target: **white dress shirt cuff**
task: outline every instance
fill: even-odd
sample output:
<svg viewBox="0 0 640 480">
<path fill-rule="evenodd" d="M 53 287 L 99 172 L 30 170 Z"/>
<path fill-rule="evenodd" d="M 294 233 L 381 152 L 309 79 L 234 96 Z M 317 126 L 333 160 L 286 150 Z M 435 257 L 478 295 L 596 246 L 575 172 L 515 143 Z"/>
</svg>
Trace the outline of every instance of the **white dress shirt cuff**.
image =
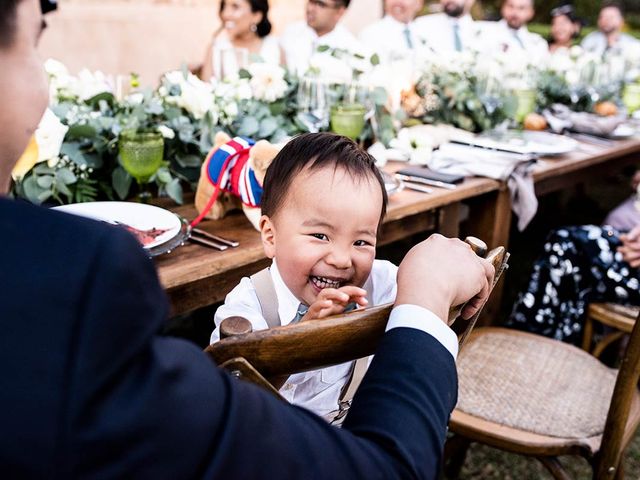
<svg viewBox="0 0 640 480">
<path fill-rule="evenodd" d="M 444 346 L 456 360 L 458 352 L 458 338 L 451 328 L 446 325 L 443 320 L 428 309 L 416 305 L 408 304 L 403 304 L 393 308 L 389 320 L 387 324 L 386 331 L 399 327 L 414 328 L 422 331 L 432 336 Z"/>
</svg>

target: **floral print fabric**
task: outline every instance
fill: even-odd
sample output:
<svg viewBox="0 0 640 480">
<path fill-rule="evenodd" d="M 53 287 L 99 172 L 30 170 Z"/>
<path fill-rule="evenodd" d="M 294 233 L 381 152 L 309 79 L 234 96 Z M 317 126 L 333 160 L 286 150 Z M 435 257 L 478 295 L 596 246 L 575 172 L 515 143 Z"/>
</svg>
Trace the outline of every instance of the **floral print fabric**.
<svg viewBox="0 0 640 480">
<path fill-rule="evenodd" d="M 551 232 L 546 241 L 543 254 L 536 260 L 526 292 L 519 295 L 507 324 L 511 327 L 535 333 L 577 345 L 581 340 L 585 314 L 588 304 L 592 302 L 613 302 L 640 306 L 639 272 L 624 261 L 616 250 L 621 244 L 618 231 L 608 226 L 602 227 L 587 225 L 563 228 Z"/>
</svg>

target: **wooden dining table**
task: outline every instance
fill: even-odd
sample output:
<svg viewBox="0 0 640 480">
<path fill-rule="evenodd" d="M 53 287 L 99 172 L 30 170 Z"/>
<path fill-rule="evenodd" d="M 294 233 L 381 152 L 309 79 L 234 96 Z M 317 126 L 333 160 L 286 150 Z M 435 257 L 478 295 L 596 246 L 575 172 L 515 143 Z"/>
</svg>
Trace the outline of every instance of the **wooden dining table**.
<svg viewBox="0 0 640 480">
<path fill-rule="evenodd" d="M 468 177 L 453 190 L 434 188 L 431 194 L 405 189 L 390 195 L 387 215 L 384 221 L 379 245 L 384 245 L 423 232 L 436 231 L 449 236 L 459 236 L 460 219 L 466 216 L 465 231 L 481 238 L 491 247 L 499 245 L 508 246 L 511 221 L 511 197 L 506 183 L 482 177 Z M 237 211 L 220 220 L 204 220 L 199 228 L 240 242 L 239 247 L 220 251 L 190 242 L 172 252 L 156 258 L 156 263 L 161 282 L 170 299 L 173 315 L 180 315 L 222 301 L 228 292 L 243 278 L 270 264 L 264 253 L 259 234 L 252 226 L 241 211 Z M 543 195 L 573 186 L 581 182 L 598 180 L 603 176 L 640 160 L 640 139 L 635 138 L 602 143 L 579 142 L 579 148 L 569 154 L 538 159 L 532 171 L 536 194 Z M 196 211 L 192 203 L 171 209 L 176 213 L 188 219 L 195 219 Z M 391 174 L 406 164 L 391 161 L 384 169 Z M 500 297 L 500 289 L 494 295 L 493 305 Z M 462 215 L 463 204 L 468 207 L 468 215 Z"/>
</svg>

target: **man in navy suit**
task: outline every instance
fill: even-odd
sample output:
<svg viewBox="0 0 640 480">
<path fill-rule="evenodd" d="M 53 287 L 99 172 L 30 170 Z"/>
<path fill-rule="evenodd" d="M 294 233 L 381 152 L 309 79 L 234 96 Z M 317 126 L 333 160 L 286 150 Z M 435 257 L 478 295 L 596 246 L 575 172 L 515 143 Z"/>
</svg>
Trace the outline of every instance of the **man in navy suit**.
<svg viewBox="0 0 640 480">
<path fill-rule="evenodd" d="M 333 428 L 308 411 L 286 405 L 267 394 L 218 370 L 199 349 L 184 341 L 156 334 L 168 315 L 167 302 L 152 265 L 133 238 L 123 230 L 0 197 L 0 426 L 0 466 L 4 478 L 150 478 L 156 479 L 223 478 L 433 478 L 438 471 L 448 416 L 456 401 L 455 336 L 444 323 L 450 305 L 473 299 L 463 314 L 470 316 L 486 296 L 493 273 L 490 264 L 477 258 L 464 243 L 436 236 L 414 248 L 400 266 L 397 302 L 388 329 L 342 429 Z M 47 87 L 35 46 L 44 25 L 38 0 L 0 0 L 0 193 L 8 190 L 11 169 L 33 132 L 47 103 Z"/>
</svg>

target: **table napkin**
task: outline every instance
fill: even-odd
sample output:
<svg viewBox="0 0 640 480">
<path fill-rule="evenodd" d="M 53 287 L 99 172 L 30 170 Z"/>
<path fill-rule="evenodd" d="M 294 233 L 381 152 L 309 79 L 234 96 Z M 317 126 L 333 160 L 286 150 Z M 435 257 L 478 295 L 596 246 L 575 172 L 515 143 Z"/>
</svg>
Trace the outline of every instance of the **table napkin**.
<svg viewBox="0 0 640 480">
<path fill-rule="evenodd" d="M 433 170 L 446 173 L 481 176 L 506 181 L 510 192 L 513 212 L 518 216 L 518 230 L 523 231 L 537 212 L 538 204 L 530 169 L 536 160 L 528 156 L 497 151 L 450 143 L 440 145 L 440 149 L 434 152 L 428 166 Z"/>
</svg>

